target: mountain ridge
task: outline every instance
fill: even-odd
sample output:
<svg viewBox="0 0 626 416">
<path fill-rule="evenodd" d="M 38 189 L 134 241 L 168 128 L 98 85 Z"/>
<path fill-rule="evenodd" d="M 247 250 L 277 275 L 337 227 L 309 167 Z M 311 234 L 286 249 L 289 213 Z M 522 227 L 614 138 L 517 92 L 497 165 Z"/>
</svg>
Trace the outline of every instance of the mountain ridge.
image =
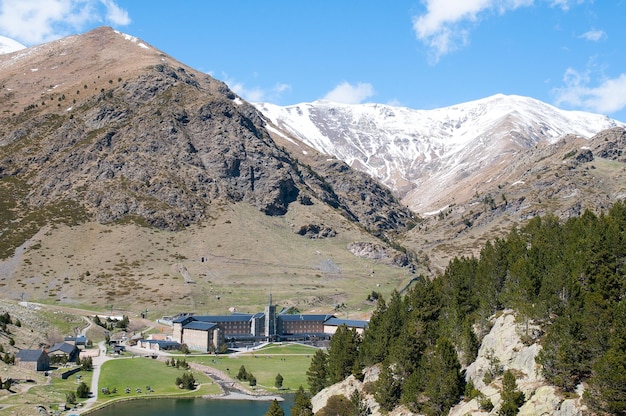
<svg viewBox="0 0 626 416">
<path fill-rule="evenodd" d="M 459 181 L 464 189 L 469 187 L 462 179 L 484 169 L 492 161 L 519 150 L 553 143 L 567 134 L 578 134 L 588 138 L 602 130 L 625 124 L 605 116 L 582 112 L 561 110 L 531 98 L 498 94 L 483 99 L 432 110 L 416 110 L 379 104 L 350 105 L 319 101 L 282 107 L 265 103 L 254 104 L 273 124 L 288 131 L 296 137 L 316 149 L 340 159 L 380 180 L 396 193 L 404 203 L 419 213 L 435 211 L 448 204 L 440 197 L 449 188 L 448 196 L 458 194 L 454 183 Z"/>
</svg>

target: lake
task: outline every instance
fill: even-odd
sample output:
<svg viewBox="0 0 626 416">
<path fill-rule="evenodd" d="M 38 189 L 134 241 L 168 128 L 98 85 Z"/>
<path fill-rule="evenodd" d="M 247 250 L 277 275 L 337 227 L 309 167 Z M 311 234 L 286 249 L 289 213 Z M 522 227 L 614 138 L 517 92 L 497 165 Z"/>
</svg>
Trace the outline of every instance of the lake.
<svg viewBox="0 0 626 416">
<path fill-rule="evenodd" d="M 127 401 L 114 404 L 91 414 L 95 416 L 124 416 L 128 415 L 139 416 L 172 416 L 176 415 L 195 416 L 218 415 L 257 416 L 263 416 L 270 405 L 269 401 L 211 399 L 194 398 L 190 399 L 147 399 Z M 290 409 L 293 404 L 294 395 L 287 395 L 284 402 L 279 402 L 286 415 L 290 415 Z"/>
</svg>

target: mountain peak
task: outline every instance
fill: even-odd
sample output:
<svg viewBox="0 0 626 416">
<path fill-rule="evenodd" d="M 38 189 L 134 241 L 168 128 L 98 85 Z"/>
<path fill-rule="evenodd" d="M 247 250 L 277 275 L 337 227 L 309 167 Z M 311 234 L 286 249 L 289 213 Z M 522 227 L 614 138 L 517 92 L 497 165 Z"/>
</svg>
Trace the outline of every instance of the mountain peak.
<svg viewBox="0 0 626 416">
<path fill-rule="evenodd" d="M 27 47 L 20 43 L 8 37 L 0 36 L 0 54 L 6 54 L 18 51 Z"/>
<path fill-rule="evenodd" d="M 462 192 L 473 193 L 477 182 L 489 180 L 492 163 L 504 163 L 516 152 L 529 149 L 541 144 L 551 144 L 569 133 L 589 138 L 601 130 L 624 125 L 603 115 L 562 110 L 533 98 L 513 95 L 496 94 L 482 99 L 431 110 L 416 110 L 379 104 L 344 105 L 321 101 L 284 107 L 262 104 L 256 105 L 272 122 L 319 151 L 333 156 L 377 178 L 403 198 L 403 202 L 417 212 L 432 212 L 454 201 L 454 197 Z"/>
</svg>

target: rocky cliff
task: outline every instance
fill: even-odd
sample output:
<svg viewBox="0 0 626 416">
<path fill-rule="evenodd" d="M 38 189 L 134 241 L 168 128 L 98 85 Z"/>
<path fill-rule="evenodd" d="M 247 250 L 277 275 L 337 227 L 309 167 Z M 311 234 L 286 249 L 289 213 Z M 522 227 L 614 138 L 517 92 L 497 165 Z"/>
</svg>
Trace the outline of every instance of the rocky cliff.
<svg viewBox="0 0 626 416">
<path fill-rule="evenodd" d="M 501 402 L 500 394 L 502 381 L 502 373 L 509 369 L 516 374 L 518 388 L 525 393 L 526 401 L 519 411 L 520 415 L 532 416 L 530 415 L 581 416 L 586 409 L 581 400 L 583 387 L 581 385 L 575 398 L 565 398 L 556 388 L 547 384 L 541 375 L 535 359 L 541 348 L 537 342 L 523 343 L 522 338 L 535 340 L 542 334 L 538 326 L 520 324 L 512 311 L 508 310 L 490 320 L 492 327 L 483 339 L 476 360 L 465 369 L 466 382 L 472 381 L 481 394 L 481 398 L 490 400 L 493 405 L 491 412 L 481 409 L 479 398 L 460 402 L 449 411 L 449 416 L 484 415 L 497 415 Z M 341 382 L 325 389 L 312 398 L 313 410 L 317 411 L 326 405 L 327 400 L 334 395 L 345 395 L 348 399 L 355 389 L 360 391 L 373 416 L 380 416 L 384 414 L 372 395 L 367 393 L 366 383 L 377 382 L 379 370 L 375 367 L 366 369 L 363 383 L 352 376 Z M 410 416 L 414 414 L 401 405 L 389 414 L 395 416 Z M 491 378 L 484 377 L 489 373 Z"/>
</svg>

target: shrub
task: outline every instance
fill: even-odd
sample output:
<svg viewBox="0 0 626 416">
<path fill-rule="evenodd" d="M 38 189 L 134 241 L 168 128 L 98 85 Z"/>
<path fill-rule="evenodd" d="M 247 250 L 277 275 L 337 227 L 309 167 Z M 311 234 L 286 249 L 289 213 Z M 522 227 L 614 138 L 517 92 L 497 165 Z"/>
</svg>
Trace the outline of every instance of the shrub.
<svg viewBox="0 0 626 416">
<path fill-rule="evenodd" d="M 81 382 L 77 388 L 76 391 L 76 396 L 79 398 L 85 398 L 89 397 L 90 390 L 86 383 L 85 382 Z"/>
</svg>

